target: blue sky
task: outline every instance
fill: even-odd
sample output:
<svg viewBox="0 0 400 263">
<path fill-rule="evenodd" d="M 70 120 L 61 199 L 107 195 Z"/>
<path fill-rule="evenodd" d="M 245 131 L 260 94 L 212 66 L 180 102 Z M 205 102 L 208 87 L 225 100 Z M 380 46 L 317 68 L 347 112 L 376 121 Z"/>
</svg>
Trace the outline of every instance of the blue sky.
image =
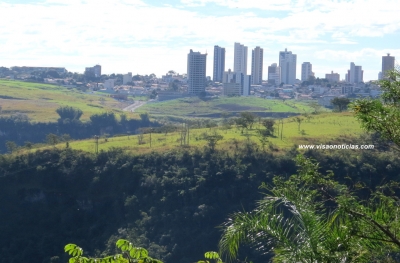
<svg viewBox="0 0 400 263">
<path fill-rule="evenodd" d="M 381 57 L 388 52 L 400 59 L 400 21 L 398 1 L 388 0 L 298 0 L 263 1 L 259 0 L 176 0 L 167 1 L 145 0 L 115 0 L 111 1 L 93 0 L 0 0 L 0 10 L 2 10 L 0 33 L 0 66 L 60 66 L 74 72 L 83 72 L 85 67 L 101 63 L 104 74 L 129 72 L 141 74 L 155 73 L 158 77 L 172 69 L 180 73 L 186 73 L 186 59 L 190 49 L 208 54 L 207 75 L 212 75 L 213 46 L 218 45 L 226 48 L 226 69 L 233 67 L 233 50 L 234 42 L 239 42 L 249 47 L 248 71 L 250 74 L 251 50 L 257 46 L 264 48 L 264 80 L 268 65 L 278 62 L 278 53 L 286 48 L 297 55 L 297 78 L 300 78 L 300 64 L 307 61 L 312 63 L 316 77 L 323 77 L 332 70 L 340 74 L 343 79 L 351 61 L 364 68 L 364 80 L 376 80 L 381 67 Z"/>
</svg>

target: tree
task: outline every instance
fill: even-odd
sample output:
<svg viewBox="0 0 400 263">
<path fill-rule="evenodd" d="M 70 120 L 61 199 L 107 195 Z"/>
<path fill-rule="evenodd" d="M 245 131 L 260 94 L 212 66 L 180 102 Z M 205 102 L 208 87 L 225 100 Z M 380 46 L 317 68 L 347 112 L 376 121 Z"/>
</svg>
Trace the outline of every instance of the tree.
<svg viewBox="0 0 400 263">
<path fill-rule="evenodd" d="M 158 94 L 156 90 L 155 89 L 151 92 L 150 97 L 150 99 L 155 99 L 156 98 Z"/>
<path fill-rule="evenodd" d="M 139 114 L 140 118 L 142 122 L 142 124 L 147 125 L 150 123 L 150 118 L 148 113 L 146 112 L 144 113 Z"/>
<path fill-rule="evenodd" d="M 59 115 L 61 120 L 67 119 L 74 120 L 79 120 L 83 113 L 82 110 L 68 106 L 60 106 L 56 111 Z"/>
<path fill-rule="evenodd" d="M 258 130 L 258 135 L 260 142 L 262 146 L 262 150 L 264 151 L 265 150 L 265 146 L 268 141 L 268 136 L 270 136 L 271 135 L 269 131 L 265 129 L 266 130 L 260 130 L 262 129 Z"/>
<path fill-rule="evenodd" d="M 180 87 L 180 81 L 177 79 L 175 79 L 169 83 L 169 88 L 174 91 L 178 91 Z"/>
<path fill-rule="evenodd" d="M 386 194 L 392 186 L 388 185 L 373 191 L 372 195 L 363 201 L 359 201 L 359 196 L 355 186 L 349 187 L 333 180 L 333 174 L 322 175 L 317 171 L 321 168 L 312 160 L 299 155 L 296 162 L 299 167 L 298 174 L 287 178 L 275 176 L 273 185 L 262 184 L 262 188 L 268 191 L 265 198 L 259 201 L 257 206 L 252 212 L 237 212 L 222 226 L 223 234 L 220 243 L 221 253 L 231 258 L 236 258 L 240 245 L 248 244 L 265 253 L 273 252 L 273 262 L 376 262 L 385 258 L 390 257 L 390 253 L 400 251 L 400 242 L 396 234 L 400 229 L 400 224 L 397 219 L 400 215 L 396 199 Z M 366 189 L 357 188 L 361 191 Z"/>
<path fill-rule="evenodd" d="M 262 124 L 265 128 L 266 133 L 269 134 L 266 136 L 269 136 L 273 134 L 274 130 L 275 121 L 272 119 L 264 119 L 262 122 Z"/>
<path fill-rule="evenodd" d="M 350 102 L 351 101 L 347 98 L 341 97 L 342 98 L 337 97 L 333 99 L 332 98 L 331 103 L 337 111 L 341 112 L 345 110 L 347 110 L 348 106 Z"/>
<path fill-rule="evenodd" d="M 248 128 L 248 124 L 245 119 L 241 118 L 236 118 L 234 119 L 236 126 L 241 128 L 241 132 L 243 135 L 243 130 Z"/>
<path fill-rule="evenodd" d="M 250 112 L 241 112 L 240 115 L 240 117 L 245 124 L 246 122 L 246 128 L 252 129 L 252 127 L 254 124 L 256 120 L 256 115 Z"/>
<path fill-rule="evenodd" d="M 314 109 L 313 114 L 317 114 L 321 111 L 320 110 L 322 107 L 319 103 L 315 102 L 311 102 L 310 101 L 309 106 Z"/>
<path fill-rule="evenodd" d="M 216 147 L 217 142 L 223 139 L 223 136 L 215 132 L 213 133 L 215 134 L 207 134 L 207 133 L 203 135 L 203 139 L 207 141 L 207 144 L 209 148 L 212 152 L 215 150 L 215 145 Z"/>
<path fill-rule="evenodd" d="M 17 144 L 15 142 L 11 141 L 7 141 L 6 144 L 7 151 L 10 153 L 14 153 L 18 148 Z"/>
<path fill-rule="evenodd" d="M 124 263 L 162 263 L 160 260 L 154 259 L 148 256 L 148 251 L 141 247 L 134 247 L 132 243 L 124 239 L 120 239 L 116 242 L 116 246 L 120 249 L 122 253 L 101 258 L 89 258 L 83 256 L 83 249 L 74 244 L 67 244 L 64 249 L 71 257 L 69 261 L 71 263 Z"/>
<path fill-rule="evenodd" d="M 377 132 L 384 138 L 391 141 L 400 149 L 400 77 L 400 73 L 399 69 L 396 69 L 387 73 L 387 78 L 378 82 L 383 92 L 380 99 L 376 99 L 364 98 L 355 100 L 350 106 L 354 113 L 356 118 L 361 122 L 361 126 L 368 132 Z"/>
<path fill-rule="evenodd" d="M 60 139 L 57 135 L 51 133 L 47 135 L 46 138 L 47 141 L 50 145 L 55 146 L 58 142 L 59 144 Z"/>
<path fill-rule="evenodd" d="M 297 116 L 296 118 L 295 116 L 295 121 L 297 122 L 298 126 L 298 131 L 300 131 L 300 126 L 303 120 L 303 118 Z"/>
</svg>

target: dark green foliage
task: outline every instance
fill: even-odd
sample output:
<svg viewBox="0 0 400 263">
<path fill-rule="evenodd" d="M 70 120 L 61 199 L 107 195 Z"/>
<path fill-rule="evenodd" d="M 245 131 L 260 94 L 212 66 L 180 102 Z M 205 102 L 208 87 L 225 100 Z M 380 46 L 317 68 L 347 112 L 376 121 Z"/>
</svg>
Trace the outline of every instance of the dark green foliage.
<svg viewBox="0 0 400 263">
<path fill-rule="evenodd" d="M 277 176 L 273 178 L 273 184 L 264 184 L 260 187 L 267 191 L 265 197 L 258 202 L 257 208 L 250 212 L 238 212 L 230 216 L 229 220 L 223 225 L 223 233 L 220 243 L 221 251 L 229 257 L 236 257 L 240 246 L 247 243 L 264 252 L 273 252 L 273 262 L 289 263 L 306 262 L 375 262 L 384 258 L 391 258 L 390 254 L 400 253 L 400 239 L 396 236 L 400 229 L 400 225 L 397 219 L 400 215 L 396 193 L 399 188 L 399 184 L 393 182 L 371 189 L 366 188 L 361 181 L 350 186 L 334 181 L 332 171 L 326 175 L 319 173 L 320 167 L 316 162 L 299 154 L 297 158 L 298 173 L 287 178 Z M 370 191 L 369 195 L 365 195 L 365 190 Z"/>
<path fill-rule="evenodd" d="M 337 97 L 333 99 L 332 98 L 331 102 L 334 107 L 335 110 L 341 112 L 347 110 L 349 103 L 350 105 L 350 100 L 347 98 L 341 97 Z"/>
<path fill-rule="evenodd" d="M 400 74 L 400 70 L 388 71 L 387 78 L 379 82 L 380 85 L 383 92 L 381 99 L 370 99 L 366 98 L 362 99 L 358 99 L 350 105 L 355 114 L 356 118 L 360 121 L 363 128 L 369 132 L 377 132 L 385 139 L 392 141 L 400 150 Z"/>
<path fill-rule="evenodd" d="M 11 153 L 15 152 L 18 148 L 17 144 L 15 142 L 11 141 L 7 141 L 6 143 L 6 147 L 8 152 Z"/>
<path fill-rule="evenodd" d="M 61 106 L 63 107 L 59 107 L 56 111 L 59 115 L 61 120 L 69 119 L 70 120 L 79 120 L 83 113 L 80 109 L 71 107 L 69 106 Z"/>
<path fill-rule="evenodd" d="M 263 119 L 265 120 L 261 120 L 263 121 L 261 122 L 265 129 L 265 132 L 267 136 L 271 136 L 273 134 L 274 130 L 275 120 L 271 119 Z"/>
<path fill-rule="evenodd" d="M 53 146 L 54 146 L 58 143 L 60 142 L 60 138 L 56 135 L 51 133 L 46 136 L 47 143 Z"/>
<path fill-rule="evenodd" d="M 246 125 L 246 128 L 252 129 L 252 127 L 254 124 L 256 120 L 256 115 L 250 112 L 241 112 L 240 115 L 240 117 Z"/>
<path fill-rule="evenodd" d="M 61 150 L 53 149 L 25 155 L 0 155 L 0 263 L 19 262 L 41 263 L 53 261 L 66 262 L 67 258 L 62 249 L 66 243 L 81 244 L 90 257 L 103 257 L 116 253 L 115 242 L 121 238 L 131 240 L 135 246 L 145 247 L 151 255 L 167 263 L 178 262 L 195 262 L 203 257 L 204 251 L 216 250 L 221 231 L 217 229 L 232 212 L 254 209 L 254 200 L 258 200 L 263 196 L 257 189 L 262 182 L 269 183 L 275 174 L 286 176 L 296 173 L 296 167 L 293 159 L 297 153 L 293 150 L 284 155 L 274 155 L 256 150 L 251 144 L 243 145 L 238 144 L 237 149 L 232 145 L 232 152 L 207 151 L 154 153 L 140 156 L 128 156 L 118 149 L 113 149 L 107 152 L 100 151 L 97 156 L 68 149 Z M 338 151 L 328 155 L 316 151 L 306 153 L 320 162 L 322 171 L 333 170 L 338 181 L 345 183 L 348 177 L 372 187 L 386 180 L 400 180 L 400 162 L 396 155 L 384 152 L 361 151 L 354 155 L 344 151 Z M 244 249 L 243 255 L 256 262 L 266 262 L 269 258 Z"/>
<path fill-rule="evenodd" d="M 27 141 L 34 143 L 42 143 L 48 141 L 47 135 L 50 134 L 56 135 L 59 141 L 69 141 L 73 139 L 80 139 L 91 138 L 95 135 L 110 134 L 110 135 L 131 133 L 132 135 L 139 127 L 159 127 L 160 124 L 146 120 L 139 120 L 122 118 L 120 122 L 115 118 L 114 113 L 104 113 L 91 116 L 91 122 L 84 123 L 76 119 L 74 120 L 67 118 L 54 123 L 40 123 L 30 122 L 26 115 L 18 114 L 7 117 L 0 118 L 0 152 L 7 152 L 6 141 L 11 141 L 15 142 L 17 146 L 22 145 Z"/>
</svg>

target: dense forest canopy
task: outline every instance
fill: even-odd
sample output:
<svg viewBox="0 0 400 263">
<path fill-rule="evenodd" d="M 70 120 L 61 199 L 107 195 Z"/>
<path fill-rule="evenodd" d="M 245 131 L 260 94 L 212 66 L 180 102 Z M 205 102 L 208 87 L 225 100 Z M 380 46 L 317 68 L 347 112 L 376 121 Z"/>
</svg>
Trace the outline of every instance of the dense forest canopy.
<svg viewBox="0 0 400 263">
<path fill-rule="evenodd" d="M 255 201 L 262 197 L 262 190 L 255 190 L 264 182 L 271 182 L 274 175 L 288 176 L 296 172 L 294 158 L 298 152 L 294 149 L 283 155 L 262 152 L 248 145 L 241 145 L 237 151 L 230 153 L 214 151 L 208 149 L 189 152 L 185 150 L 136 156 L 130 156 L 117 149 L 95 155 L 68 149 L 60 150 L 55 149 L 22 155 L 0 155 L 0 208 L 2 212 L 0 238 L 1 262 L 50 262 L 50 258 L 64 262 L 66 256 L 63 252 L 64 245 L 68 243 L 78 244 L 92 256 L 115 252 L 115 243 L 118 238 L 125 238 L 132 241 L 135 245 L 147 248 L 151 255 L 166 262 L 193 262 L 202 258 L 205 251 L 216 250 L 221 231 L 217 228 L 233 212 L 252 209 Z M 400 163 L 396 155 L 388 152 L 337 152 L 327 154 L 310 151 L 307 155 L 316 158 L 321 164 L 321 171 L 333 170 L 338 180 L 345 182 L 347 177 L 373 187 L 388 179 L 399 180 Z M 260 260 L 265 257 L 244 248 L 248 258 Z"/>
</svg>

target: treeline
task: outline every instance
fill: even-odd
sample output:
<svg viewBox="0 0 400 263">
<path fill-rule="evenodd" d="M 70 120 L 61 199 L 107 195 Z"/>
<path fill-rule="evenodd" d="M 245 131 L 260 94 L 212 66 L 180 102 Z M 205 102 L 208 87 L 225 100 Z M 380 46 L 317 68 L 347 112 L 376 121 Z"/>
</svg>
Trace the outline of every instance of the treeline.
<svg viewBox="0 0 400 263">
<path fill-rule="evenodd" d="M 45 143 L 49 134 L 53 134 L 62 137 L 67 137 L 71 139 L 81 139 L 90 138 L 96 135 L 104 135 L 111 136 L 117 134 L 136 134 L 140 128 L 147 127 L 159 127 L 160 124 L 150 121 L 148 114 L 141 114 L 141 120 L 131 119 L 127 119 L 125 115 L 120 115 L 118 119 L 116 114 L 112 112 L 92 115 L 89 122 L 82 122 L 78 119 L 82 113 L 78 110 L 68 111 L 68 107 L 63 107 L 65 110 L 58 112 L 60 115 L 58 122 L 30 122 L 26 115 L 19 114 L 0 118 L 0 153 L 4 153 L 8 150 L 6 145 L 7 141 L 14 142 L 17 146 L 30 145 L 33 143 Z"/>
<path fill-rule="evenodd" d="M 279 155 L 262 151 L 250 143 L 232 147 L 230 152 L 214 151 L 208 148 L 201 150 L 179 150 L 163 153 L 155 153 L 139 156 L 130 156 L 117 149 L 95 155 L 70 149 L 41 151 L 25 155 L 0 155 L 0 262 L 22 262 L 43 263 L 68 261 L 62 247 L 68 243 L 77 244 L 94 257 L 114 252 L 116 239 L 123 238 L 131 240 L 135 245 L 147 248 L 151 255 L 167 263 L 178 262 L 195 262 L 202 258 L 204 251 L 216 250 L 220 234 L 218 227 L 234 212 L 252 209 L 255 202 L 264 196 L 257 190 L 262 182 L 270 183 L 274 175 L 289 176 L 297 171 L 293 158 L 298 154 L 295 149 Z M 400 179 L 400 162 L 395 153 L 362 151 L 350 153 L 346 151 L 336 151 L 325 154 L 316 151 L 305 154 L 319 160 L 323 171 L 332 170 L 339 181 L 345 182 L 349 180 L 373 187 L 385 181 Z M 239 256 L 255 262 L 267 262 L 266 256 L 255 254 L 245 249 Z"/>
</svg>

